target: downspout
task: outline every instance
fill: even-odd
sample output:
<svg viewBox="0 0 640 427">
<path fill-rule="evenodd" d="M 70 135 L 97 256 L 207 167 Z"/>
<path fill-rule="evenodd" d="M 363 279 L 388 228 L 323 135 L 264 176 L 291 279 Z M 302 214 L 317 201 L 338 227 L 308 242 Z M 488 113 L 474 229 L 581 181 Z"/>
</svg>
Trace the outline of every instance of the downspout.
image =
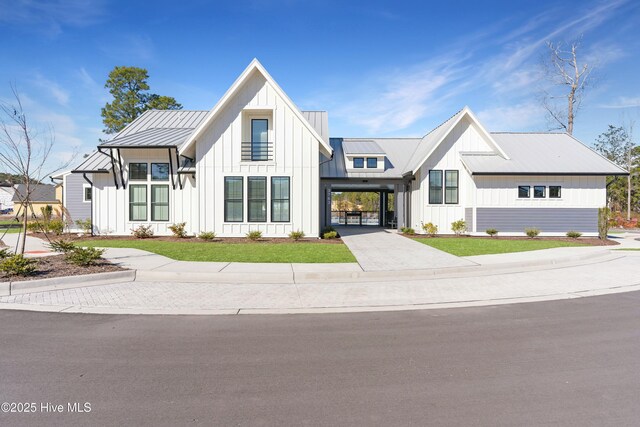
<svg viewBox="0 0 640 427">
<path fill-rule="evenodd" d="M 90 213 L 91 232 L 91 236 L 94 236 L 94 230 L 93 232 L 94 227 L 93 216 L 93 198 L 94 200 L 93 182 L 87 177 L 86 173 L 83 173 L 83 177 L 86 182 L 90 184 L 91 190 Z"/>
</svg>

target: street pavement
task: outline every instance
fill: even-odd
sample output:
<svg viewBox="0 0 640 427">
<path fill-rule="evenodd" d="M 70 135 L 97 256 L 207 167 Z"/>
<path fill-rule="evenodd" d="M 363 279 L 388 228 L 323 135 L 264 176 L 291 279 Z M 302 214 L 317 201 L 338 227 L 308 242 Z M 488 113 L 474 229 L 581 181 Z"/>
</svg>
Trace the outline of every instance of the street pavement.
<svg viewBox="0 0 640 427">
<path fill-rule="evenodd" d="M 635 426 L 640 418 L 640 291 L 563 301 L 457 309 L 355 314 L 247 316 L 139 316 L 62 314 L 0 310 L 0 402 L 37 402 L 38 414 L 0 413 L 0 426 L 36 426 L 133 425 L 146 426 L 209 425 L 259 425 L 362 426 L 419 425 L 536 426 L 540 425 Z M 65 405 L 69 402 L 90 403 L 90 413 L 42 413 L 39 409 L 43 401 Z"/>
</svg>

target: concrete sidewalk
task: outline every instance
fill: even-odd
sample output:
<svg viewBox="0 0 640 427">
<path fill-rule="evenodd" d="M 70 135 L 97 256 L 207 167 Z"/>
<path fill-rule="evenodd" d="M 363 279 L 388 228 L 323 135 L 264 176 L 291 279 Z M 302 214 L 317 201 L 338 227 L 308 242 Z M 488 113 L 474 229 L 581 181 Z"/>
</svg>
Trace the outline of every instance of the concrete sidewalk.
<svg viewBox="0 0 640 427">
<path fill-rule="evenodd" d="M 395 231 L 386 230 L 379 227 L 359 226 L 340 226 L 336 228 L 344 242 L 353 254 L 364 271 L 386 271 L 415 270 L 435 268 L 461 267 L 474 265 L 474 263 L 404 237 L 400 235 Z"/>
</svg>

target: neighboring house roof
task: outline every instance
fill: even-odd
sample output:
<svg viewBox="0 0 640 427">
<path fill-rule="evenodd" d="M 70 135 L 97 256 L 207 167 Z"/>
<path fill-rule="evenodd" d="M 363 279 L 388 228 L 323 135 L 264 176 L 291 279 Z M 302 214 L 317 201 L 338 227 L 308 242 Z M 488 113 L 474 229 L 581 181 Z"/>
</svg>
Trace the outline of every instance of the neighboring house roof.
<svg viewBox="0 0 640 427">
<path fill-rule="evenodd" d="M 376 141 L 372 140 L 344 140 L 342 146 L 344 153 L 348 155 L 357 154 L 375 154 L 384 155 L 385 151 L 380 147 Z"/>
<path fill-rule="evenodd" d="M 233 96 L 250 77 L 253 72 L 259 72 L 270 84 L 276 92 L 316 139 L 324 150 L 323 154 L 327 156 L 331 156 L 331 145 L 318 132 L 270 75 L 258 60 L 254 58 L 248 66 L 232 85 L 218 102 L 207 115 L 206 119 L 202 121 L 180 149 L 183 152 L 193 145 L 197 139 L 224 108 Z"/>
<path fill-rule="evenodd" d="M 40 202 L 57 203 L 58 201 L 55 196 L 55 185 L 39 184 L 32 184 L 31 187 L 32 189 L 30 199 L 31 203 Z M 21 202 L 26 196 L 26 184 L 15 184 L 15 192 L 13 196 L 12 201 L 17 202 Z"/>
<path fill-rule="evenodd" d="M 328 115 L 329 114 L 325 111 L 301 111 L 301 113 L 327 144 L 329 144 Z"/>
<path fill-rule="evenodd" d="M 110 157 L 106 154 L 102 153 L 98 151 L 95 151 L 85 159 L 76 168 L 71 171 L 73 173 L 107 173 L 111 170 L 112 166 Z"/>
<path fill-rule="evenodd" d="M 595 152 L 571 136 L 565 133 L 504 133 L 497 132 L 490 134 L 509 156 L 508 160 L 492 153 L 460 153 L 462 161 L 470 172 L 475 175 L 496 175 L 500 174 L 509 175 L 628 175 L 626 171 Z"/>
<path fill-rule="evenodd" d="M 209 111 L 189 110 L 148 110 L 128 125 L 109 141 L 104 142 L 99 146 L 107 148 L 176 147 L 180 147 L 195 129 L 204 119 Z"/>
<path fill-rule="evenodd" d="M 413 153 L 420 142 L 422 138 L 368 138 L 364 139 L 352 138 L 331 138 L 330 142 L 334 152 L 334 157 L 329 161 L 326 157 L 321 164 L 320 175 L 323 178 L 401 178 Z M 379 147 L 385 154 L 385 170 L 382 172 L 366 172 L 366 168 L 361 172 L 348 172 L 345 163 L 344 146 L 358 145 L 365 142 L 368 144 L 373 143 Z"/>
</svg>

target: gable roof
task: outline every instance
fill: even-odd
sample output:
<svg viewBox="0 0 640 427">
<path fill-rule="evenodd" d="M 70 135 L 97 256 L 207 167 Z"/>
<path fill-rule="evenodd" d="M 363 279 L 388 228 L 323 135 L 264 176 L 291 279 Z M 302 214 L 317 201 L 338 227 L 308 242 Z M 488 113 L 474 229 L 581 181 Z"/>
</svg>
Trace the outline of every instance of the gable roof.
<svg viewBox="0 0 640 427">
<path fill-rule="evenodd" d="M 99 145 L 105 148 L 166 147 L 179 147 L 205 118 L 209 111 L 205 110 L 147 110 L 123 129 L 110 140 Z"/>
<path fill-rule="evenodd" d="M 328 145 L 329 143 L 328 115 L 327 111 L 304 111 L 304 110 L 300 112 L 305 118 L 313 127 L 323 139 Z"/>
<path fill-rule="evenodd" d="M 332 159 L 325 159 L 321 162 L 320 173 L 321 178 L 381 178 L 400 179 L 406 169 L 407 165 L 411 160 L 411 156 L 422 139 L 420 138 L 331 138 L 330 142 L 335 154 Z M 344 154 L 345 146 L 361 144 L 359 143 L 375 144 L 382 150 L 385 156 L 385 167 L 383 172 L 369 172 L 365 169 L 354 171 L 347 171 Z"/>
<path fill-rule="evenodd" d="M 499 156 L 508 160 L 508 155 L 504 152 L 500 146 L 486 130 L 479 121 L 467 105 L 440 125 L 424 136 L 412 156 L 412 162 L 405 174 L 414 174 L 426 161 L 446 138 L 461 120 L 466 117 L 478 128 L 480 132 L 494 148 Z"/>
<path fill-rule="evenodd" d="M 330 145 L 316 130 L 303 115 L 297 107 L 269 74 L 258 60 L 255 57 L 248 66 L 216 104 L 185 142 L 179 151 L 184 151 L 191 147 L 207 128 L 228 103 L 243 84 L 247 81 L 254 71 L 260 73 L 271 85 L 275 91 L 284 101 L 319 143 L 326 156 L 331 156 L 332 150 Z"/>
<path fill-rule="evenodd" d="M 497 132 L 491 134 L 509 156 L 508 160 L 492 153 L 460 153 L 463 164 L 474 175 L 628 175 L 628 172 L 613 163 L 566 133 L 503 133 Z"/>
<path fill-rule="evenodd" d="M 31 202 L 58 202 L 55 196 L 55 186 L 46 184 L 31 184 L 32 189 L 30 199 Z M 15 192 L 13 196 L 12 201 L 17 202 L 21 202 L 25 198 L 26 194 L 26 184 L 15 184 Z"/>
</svg>

